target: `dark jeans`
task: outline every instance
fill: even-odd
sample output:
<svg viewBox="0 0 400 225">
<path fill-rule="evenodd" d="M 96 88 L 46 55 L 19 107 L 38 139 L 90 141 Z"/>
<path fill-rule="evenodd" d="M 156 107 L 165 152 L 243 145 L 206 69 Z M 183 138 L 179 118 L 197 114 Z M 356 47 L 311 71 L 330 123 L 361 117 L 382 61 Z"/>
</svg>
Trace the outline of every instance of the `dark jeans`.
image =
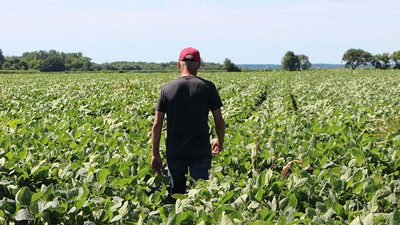
<svg viewBox="0 0 400 225">
<path fill-rule="evenodd" d="M 180 161 L 167 161 L 168 171 L 168 176 L 170 177 L 171 189 L 171 194 L 178 193 L 185 193 L 186 187 L 186 183 L 187 179 L 185 175 L 189 172 L 191 177 L 195 180 L 202 179 L 206 180 L 210 177 L 208 171 L 211 167 L 211 156 L 210 158 L 206 158 L 198 160 Z"/>
</svg>

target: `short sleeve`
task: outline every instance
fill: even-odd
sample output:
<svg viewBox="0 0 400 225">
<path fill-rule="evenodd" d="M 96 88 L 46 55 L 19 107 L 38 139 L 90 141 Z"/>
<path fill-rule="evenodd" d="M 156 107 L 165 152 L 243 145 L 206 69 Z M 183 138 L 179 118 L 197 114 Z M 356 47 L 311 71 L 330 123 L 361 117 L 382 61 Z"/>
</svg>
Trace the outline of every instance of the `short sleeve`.
<svg viewBox="0 0 400 225">
<path fill-rule="evenodd" d="M 209 107 L 211 111 L 215 111 L 214 110 L 219 108 L 223 106 L 223 104 L 220 97 L 218 92 L 214 84 L 212 82 L 210 85 L 210 91 L 211 91 Z"/>
<path fill-rule="evenodd" d="M 165 95 L 163 89 L 160 92 L 160 94 L 157 102 L 156 109 L 158 111 L 166 113 L 165 97 Z"/>
</svg>

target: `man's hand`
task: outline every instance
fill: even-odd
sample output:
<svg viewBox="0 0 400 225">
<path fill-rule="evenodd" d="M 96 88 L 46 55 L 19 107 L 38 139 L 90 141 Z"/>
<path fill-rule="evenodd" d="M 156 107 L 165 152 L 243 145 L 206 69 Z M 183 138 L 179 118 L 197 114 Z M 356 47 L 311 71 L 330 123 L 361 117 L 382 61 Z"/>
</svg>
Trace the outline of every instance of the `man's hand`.
<svg viewBox="0 0 400 225">
<path fill-rule="evenodd" d="M 154 171 L 158 174 L 161 174 L 162 168 L 162 160 L 160 156 L 158 155 L 159 156 L 154 156 L 152 157 L 151 166 Z"/>
<path fill-rule="evenodd" d="M 223 145 L 220 144 L 218 138 L 213 145 L 212 148 L 212 154 L 220 154 L 218 153 L 222 152 L 223 148 Z"/>
<path fill-rule="evenodd" d="M 222 116 L 221 109 L 219 108 L 212 111 L 212 113 L 216 129 L 217 136 L 217 140 L 215 142 L 212 147 L 212 154 L 217 154 L 223 151 L 223 147 L 225 132 L 225 124 L 224 120 Z"/>
</svg>

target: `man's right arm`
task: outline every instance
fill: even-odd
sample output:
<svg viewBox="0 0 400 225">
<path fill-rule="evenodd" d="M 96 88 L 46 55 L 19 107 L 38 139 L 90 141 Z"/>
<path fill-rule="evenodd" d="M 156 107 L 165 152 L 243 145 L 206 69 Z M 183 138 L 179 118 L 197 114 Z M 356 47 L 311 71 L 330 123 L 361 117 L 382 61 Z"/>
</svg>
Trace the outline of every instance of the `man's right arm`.
<svg viewBox="0 0 400 225">
<path fill-rule="evenodd" d="M 216 127 L 217 139 L 215 143 L 213 144 L 212 148 L 212 152 L 213 154 L 217 154 L 221 152 L 223 149 L 224 140 L 225 132 L 225 124 L 224 120 L 222 116 L 221 108 L 219 108 L 214 110 L 213 109 L 212 114 L 214 119 L 215 127 Z"/>
<path fill-rule="evenodd" d="M 151 165 L 153 170 L 159 174 L 161 173 L 162 167 L 162 160 L 160 154 L 159 148 L 160 144 L 161 135 L 163 123 L 165 113 L 156 110 L 155 117 L 152 129 L 152 158 Z"/>
</svg>

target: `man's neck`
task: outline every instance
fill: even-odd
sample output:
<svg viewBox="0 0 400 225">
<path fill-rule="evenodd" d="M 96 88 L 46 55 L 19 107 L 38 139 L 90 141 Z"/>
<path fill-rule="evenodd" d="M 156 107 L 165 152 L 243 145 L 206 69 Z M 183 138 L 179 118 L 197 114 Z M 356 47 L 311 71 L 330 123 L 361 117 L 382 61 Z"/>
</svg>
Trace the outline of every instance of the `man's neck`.
<svg viewBox="0 0 400 225">
<path fill-rule="evenodd" d="M 181 76 L 197 76 L 189 73 L 184 73 L 186 74 L 181 74 Z"/>
<path fill-rule="evenodd" d="M 181 76 L 196 76 L 197 72 L 195 74 L 194 72 L 187 69 L 181 69 Z"/>
</svg>

